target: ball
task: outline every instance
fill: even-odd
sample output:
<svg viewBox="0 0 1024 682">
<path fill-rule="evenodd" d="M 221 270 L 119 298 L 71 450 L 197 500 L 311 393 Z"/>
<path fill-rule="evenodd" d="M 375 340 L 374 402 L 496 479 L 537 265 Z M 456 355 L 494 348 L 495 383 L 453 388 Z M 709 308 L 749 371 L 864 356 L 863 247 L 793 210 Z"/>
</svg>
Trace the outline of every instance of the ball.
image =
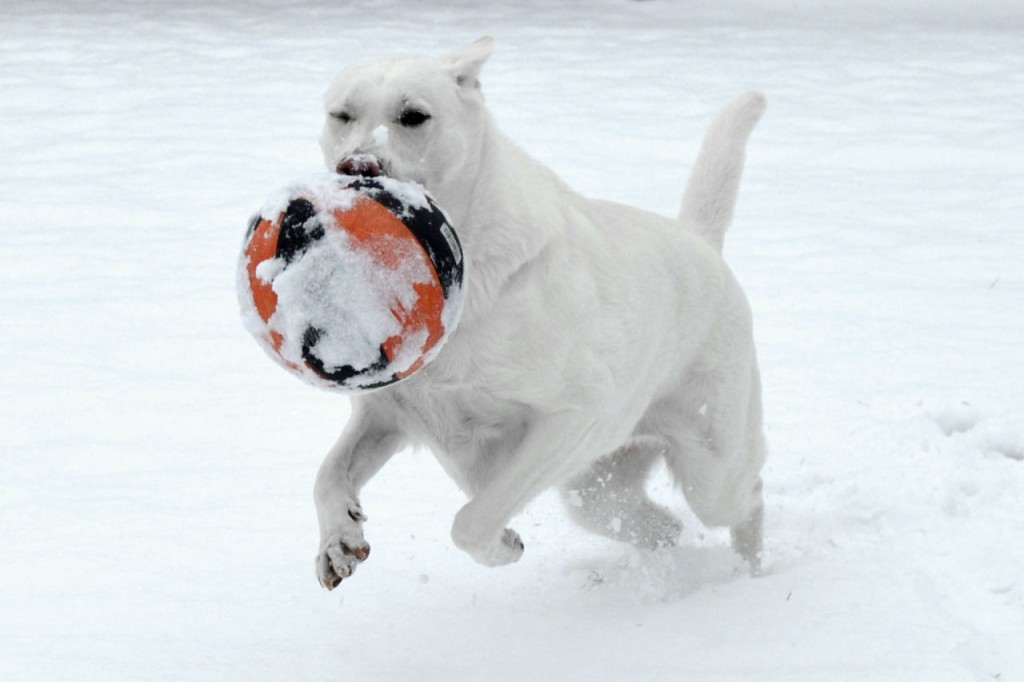
<svg viewBox="0 0 1024 682">
<path fill-rule="evenodd" d="M 334 390 L 357 392 L 389 385 L 412 375 L 434 359 L 458 322 L 464 299 L 464 260 L 460 242 L 445 213 L 419 185 L 390 178 L 331 175 L 294 185 L 272 200 L 249 223 L 237 271 L 237 288 L 244 324 L 274 361 L 311 384 Z"/>
</svg>

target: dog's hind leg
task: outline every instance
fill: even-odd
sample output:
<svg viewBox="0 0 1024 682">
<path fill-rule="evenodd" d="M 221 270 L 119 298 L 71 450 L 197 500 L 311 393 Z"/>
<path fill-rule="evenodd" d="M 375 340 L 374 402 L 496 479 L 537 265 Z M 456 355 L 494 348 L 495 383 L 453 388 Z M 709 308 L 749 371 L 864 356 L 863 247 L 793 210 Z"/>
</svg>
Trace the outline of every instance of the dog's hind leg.
<svg viewBox="0 0 1024 682">
<path fill-rule="evenodd" d="M 670 427 L 673 446 L 666 454 L 666 461 L 696 516 L 708 527 L 730 527 L 733 548 L 751 565 L 755 573 L 759 572 L 763 542 L 763 502 L 760 472 L 765 456 L 759 380 L 755 361 L 748 369 L 732 367 L 708 372 L 702 379 L 692 377 L 688 384 L 693 393 L 676 404 L 682 417 Z M 702 396 L 695 404 L 692 395 Z"/>
<path fill-rule="evenodd" d="M 682 524 L 669 512 L 649 499 L 644 488 L 651 466 L 661 457 L 666 445 L 654 439 L 640 439 L 605 457 L 561 488 L 562 499 L 575 521 L 592 532 L 645 549 L 652 549 L 674 545 L 682 529 Z"/>
</svg>

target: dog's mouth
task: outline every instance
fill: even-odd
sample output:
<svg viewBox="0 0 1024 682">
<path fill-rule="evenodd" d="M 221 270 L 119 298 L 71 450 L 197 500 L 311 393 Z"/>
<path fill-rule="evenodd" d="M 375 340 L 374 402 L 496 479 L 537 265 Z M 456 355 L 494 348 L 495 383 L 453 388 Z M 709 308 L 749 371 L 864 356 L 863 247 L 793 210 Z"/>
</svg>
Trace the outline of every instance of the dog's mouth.
<svg viewBox="0 0 1024 682">
<path fill-rule="evenodd" d="M 346 157 L 339 161 L 334 168 L 336 172 L 343 175 L 374 178 L 382 176 L 392 178 L 396 180 L 415 183 L 429 190 L 425 177 L 418 174 L 412 174 L 396 169 L 394 165 L 388 161 L 380 158 L 373 154 L 362 153 Z"/>
<path fill-rule="evenodd" d="M 390 176 L 389 170 L 384 162 L 374 155 L 370 154 L 357 154 L 343 159 L 336 164 L 336 171 L 340 174 L 354 176 L 369 177 Z"/>
</svg>

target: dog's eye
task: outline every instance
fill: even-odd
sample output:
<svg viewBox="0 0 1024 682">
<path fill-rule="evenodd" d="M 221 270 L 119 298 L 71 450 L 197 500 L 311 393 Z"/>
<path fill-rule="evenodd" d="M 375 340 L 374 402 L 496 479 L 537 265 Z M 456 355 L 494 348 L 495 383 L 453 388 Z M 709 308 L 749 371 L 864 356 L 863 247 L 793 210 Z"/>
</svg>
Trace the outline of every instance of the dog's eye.
<svg viewBox="0 0 1024 682">
<path fill-rule="evenodd" d="M 329 115 L 335 119 L 344 124 L 349 124 L 352 120 L 351 115 L 346 112 L 342 111 L 343 112 L 333 112 Z"/>
<path fill-rule="evenodd" d="M 403 126 L 413 128 L 421 125 L 431 118 L 430 115 L 422 111 L 414 109 L 409 109 L 402 112 L 398 119 L 398 123 Z"/>
</svg>

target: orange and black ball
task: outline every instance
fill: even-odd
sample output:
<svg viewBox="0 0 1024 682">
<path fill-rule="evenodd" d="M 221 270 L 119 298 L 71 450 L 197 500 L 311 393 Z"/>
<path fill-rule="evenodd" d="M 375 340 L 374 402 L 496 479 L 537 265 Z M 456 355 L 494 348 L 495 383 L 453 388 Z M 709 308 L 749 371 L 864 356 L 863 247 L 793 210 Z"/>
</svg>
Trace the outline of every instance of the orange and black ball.
<svg viewBox="0 0 1024 682">
<path fill-rule="evenodd" d="M 384 177 L 369 178 L 334 175 L 294 186 L 264 208 L 249 224 L 238 268 L 237 285 L 244 324 L 276 362 L 315 385 L 352 392 L 382 387 L 410 376 L 434 358 L 457 323 L 464 299 L 464 261 L 461 245 L 444 212 L 420 186 Z"/>
</svg>

